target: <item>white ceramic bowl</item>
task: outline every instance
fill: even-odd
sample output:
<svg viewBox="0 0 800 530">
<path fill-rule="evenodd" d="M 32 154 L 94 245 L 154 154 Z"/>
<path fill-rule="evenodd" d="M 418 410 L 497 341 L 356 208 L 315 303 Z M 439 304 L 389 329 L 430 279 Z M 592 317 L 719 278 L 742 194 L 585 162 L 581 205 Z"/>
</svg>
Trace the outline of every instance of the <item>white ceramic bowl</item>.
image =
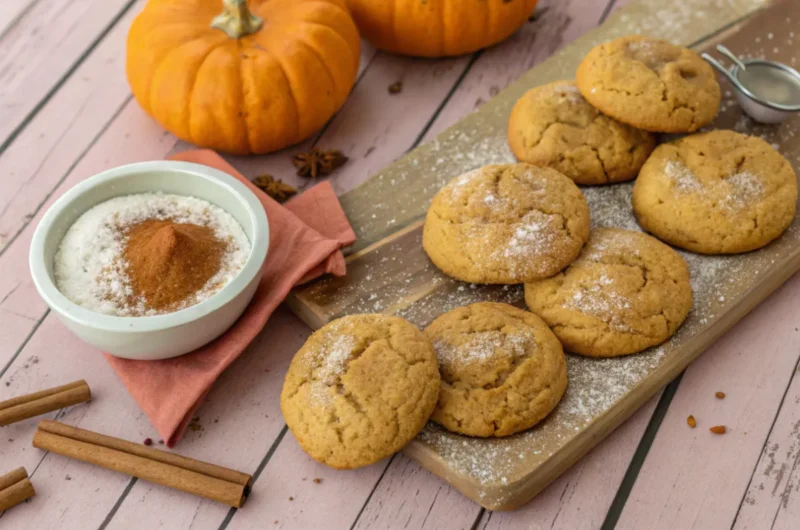
<svg viewBox="0 0 800 530">
<path fill-rule="evenodd" d="M 228 174 L 202 165 L 170 161 L 157 161 L 132 164 L 112 169 L 89 178 L 72 188 L 56 201 L 44 215 L 33 236 L 30 253 L 30 267 L 33 280 L 40 295 L 68 328 L 83 340 L 104 351 L 120 357 L 143 360 L 165 359 L 190 352 L 218 337 L 230 327 L 243 312 L 254 294 L 261 277 L 269 242 L 269 226 L 263 207 L 254 194 L 243 184 Z M 68 300 L 56 287 L 54 280 L 54 256 L 66 232 L 79 216 L 95 205 L 116 196 L 155 191 L 197 197 L 223 208 L 239 222 L 251 243 L 251 252 L 242 270 L 229 284 L 203 302 L 176 312 L 156 316 L 134 317 L 110 316 L 85 309 Z"/>
</svg>

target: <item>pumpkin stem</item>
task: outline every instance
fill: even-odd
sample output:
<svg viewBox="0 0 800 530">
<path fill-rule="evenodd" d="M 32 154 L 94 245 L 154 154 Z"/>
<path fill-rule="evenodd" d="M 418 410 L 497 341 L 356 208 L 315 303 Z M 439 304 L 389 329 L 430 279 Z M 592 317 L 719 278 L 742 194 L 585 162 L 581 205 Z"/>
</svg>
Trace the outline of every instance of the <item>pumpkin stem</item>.
<svg viewBox="0 0 800 530">
<path fill-rule="evenodd" d="M 248 8 L 247 0 L 223 0 L 223 12 L 212 20 L 211 27 L 219 29 L 223 31 L 230 37 L 236 39 L 257 32 L 263 25 L 263 19 L 257 16 L 252 14 Z"/>
</svg>

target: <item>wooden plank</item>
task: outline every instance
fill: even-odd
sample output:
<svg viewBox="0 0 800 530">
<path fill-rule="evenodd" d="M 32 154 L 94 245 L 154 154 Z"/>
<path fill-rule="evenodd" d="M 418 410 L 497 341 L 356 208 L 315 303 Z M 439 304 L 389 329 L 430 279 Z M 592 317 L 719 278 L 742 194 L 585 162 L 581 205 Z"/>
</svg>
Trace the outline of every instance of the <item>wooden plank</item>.
<svg viewBox="0 0 800 530">
<path fill-rule="evenodd" d="M 478 527 L 482 530 L 526 530 L 530 528 L 547 528 L 553 530 L 564 530 L 600 528 L 651 417 L 661 394 L 652 399 L 619 428 L 568 471 L 556 480 L 528 504 L 516 512 L 485 512 Z"/>
<path fill-rule="evenodd" d="M 39 0 L 16 0 L 12 2 L 6 2 L 0 3 L 0 40 L 1 42 L 5 32 L 10 28 L 15 25 L 24 14 L 28 10 Z"/>
<path fill-rule="evenodd" d="M 392 461 L 352 528 L 358 530 L 366 530 L 380 528 L 436 529 L 449 528 L 471 528 L 481 511 L 480 506 L 470 501 L 453 488 L 404 455 L 398 454 Z"/>
<path fill-rule="evenodd" d="M 780 403 L 798 360 L 800 334 L 794 331 L 797 326 L 796 301 L 800 291 L 800 276 L 795 276 L 686 371 L 617 524 L 620 529 L 648 527 L 653 529 L 690 528 L 707 530 L 731 527 Z M 708 429 L 715 425 L 726 425 L 728 432 L 724 435 L 713 435 Z M 698 420 L 697 429 L 689 429 L 685 419 L 691 414 Z M 718 399 L 713 395 L 718 391 L 726 392 L 725 400 Z"/>
<path fill-rule="evenodd" d="M 87 51 L 101 34 L 116 21 L 121 12 L 131 5 L 134 0 L 50 0 L 37 3 L 20 18 L 18 22 L 5 33 L 0 43 L 0 114 L 4 117 L 0 124 L 0 149 L 50 92 L 75 65 L 81 61 Z"/>
<path fill-rule="evenodd" d="M 73 165 L 115 116 L 124 103 L 131 98 L 124 70 L 125 40 L 130 23 L 146 2 L 139 0 L 82 63 L 70 78 L 42 108 L 0 156 L 0 173 L 3 177 L 3 192 L 0 196 L 0 251 L 28 224 L 46 199 Z"/>
<path fill-rule="evenodd" d="M 337 471 L 315 461 L 303 452 L 288 431 L 283 440 L 261 474 L 260 480 L 255 481 L 251 500 L 246 509 L 236 511 L 227 529 L 232 530 L 268 527 L 292 529 L 305 528 L 350 528 L 363 503 L 386 468 L 387 462 L 383 461 L 361 469 L 349 471 Z M 322 482 L 315 483 L 315 478 Z"/>
<path fill-rule="evenodd" d="M 782 399 L 782 404 L 764 446 L 733 525 L 734 530 L 753 529 L 766 526 L 771 522 L 773 529 L 784 528 L 788 530 L 797 527 L 800 516 L 800 406 L 800 375 L 795 365 L 790 386 Z M 797 326 L 792 334 L 797 335 Z"/>
</svg>

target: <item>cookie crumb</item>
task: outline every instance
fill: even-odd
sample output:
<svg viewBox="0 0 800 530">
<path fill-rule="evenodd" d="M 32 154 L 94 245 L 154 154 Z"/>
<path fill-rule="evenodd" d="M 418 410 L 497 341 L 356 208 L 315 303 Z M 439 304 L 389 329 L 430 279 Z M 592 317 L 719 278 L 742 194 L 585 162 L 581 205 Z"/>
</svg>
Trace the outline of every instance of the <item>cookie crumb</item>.
<svg viewBox="0 0 800 530">
<path fill-rule="evenodd" d="M 718 391 L 715 393 L 715 397 L 718 399 L 723 399 L 727 396 L 726 395 L 724 392 Z"/>
<path fill-rule="evenodd" d="M 315 484 L 319 484 L 322 483 L 323 480 L 320 478 L 314 478 L 313 481 Z"/>
<path fill-rule="evenodd" d="M 710 428 L 710 432 L 711 432 L 718 435 L 725 434 L 727 430 L 725 426 L 723 425 L 717 425 L 719 426 L 714 426 Z"/>
<path fill-rule="evenodd" d="M 397 82 L 391 84 L 388 88 L 388 92 L 393 95 L 402 92 L 403 86 L 403 85 L 402 81 L 395 81 Z"/>
<path fill-rule="evenodd" d="M 294 499 L 294 497 L 290 496 L 288 498 L 289 501 L 293 501 Z"/>
<path fill-rule="evenodd" d="M 693 415 L 689 415 L 687 419 L 687 423 L 691 429 L 696 427 L 696 420 L 694 416 Z"/>
</svg>

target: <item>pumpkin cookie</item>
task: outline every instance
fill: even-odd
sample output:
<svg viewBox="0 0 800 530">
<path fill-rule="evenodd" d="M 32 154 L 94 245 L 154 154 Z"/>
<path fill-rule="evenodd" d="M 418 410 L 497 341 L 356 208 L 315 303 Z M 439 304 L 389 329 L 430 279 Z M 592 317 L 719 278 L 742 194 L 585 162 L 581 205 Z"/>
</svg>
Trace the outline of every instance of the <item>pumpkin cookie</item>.
<svg viewBox="0 0 800 530">
<path fill-rule="evenodd" d="M 511 113 L 508 129 L 509 145 L 518 159 L 535 165 L 550 167 L 559 171 L 577 183 L 589 185 L 619 182 L 633 179 L 655 146 L 656 140 L 654 135 L 619 122 L 601 113 L 584 99 L 572 81 L 559 81 L 532 89 L 518 100 Z"/>
<path fill-rule="evenodd" d="M 533 314 L 509 305 L 489 302 L 474 304 L 456 309 L 438 317 L 424 332 L 434 343 L 442 378 L 439 401 L 432 419 L 451 431 L 472 436 L 488 437 L 509 435 L 532 427 L 549 414 L 559 402 L 567 386 L 567 368 L 561 344 L 540 318 Z"/>
<path fill-rule="evenodd" d="M 548 324 L 567 351 L 593 357 L 611 357 L 635 353 L 659 344 L 674 334 L 686 317 L 692 305 L 692 293 L 688 268 L 685 262 L 673 249 L 644 233 L 612 228 L 599 228 L 592 231 L 592 236 L 578 259 L 563 272 L 551 278 L 525 285 L 525 299 L 528 307 Z"/>
<path fill-rule="evenodd" d="M 577 85 L 585 98 L 602 112 L 618 120 L 638 128 L 656 132 L 693 132 L 713 120 L 720 104 L 721 92 L 712 67 L 693 51 L 662 40 L 633 35 L 616 39 L 593 48 L 579 65 L 577 72 Z"/>
<path fill-rule="evenodd" d="M 383 315 L 354 315 L 335 320 L 314 333 L 294 356 L 285 379 L 280 404 L 285 421 L 303 449 L 315 459 L 334 468 L 347 469 L 369 465 L 397 452 L 413 439 L 424 426 L 437 403 L 440 380 L 435 354 L 431 343 L 422 332 L 401 318 Z"/>
<path fill-rule="evenodd" d="M 561 270 L 577 257 L 589 234 L 589 208 L 584 196 L 572 181 L 557 171 L 525 164 L 486 166 L 461 175 L 446 185 L 434 198 L 428 210 L 423 232 L 423 246 L 433 263 L 445 273 L 460 280 L 474 283 L 513 284 L 547 277 Z"/>
<path fill-rule="evenodd" d="M 798 190 L 796 177 L 790 163 L 762 139 L 726 130 L 719 130 L 685 137 L 677 141 L 659 146 L 645 164 L 634 187 L 632 200 L 634 211 L 641 226 L 650 233 L 671 244 L 704 254 L 738 253 L 760 248 L 781 235 L 794 220 Z"/>
</svg>

